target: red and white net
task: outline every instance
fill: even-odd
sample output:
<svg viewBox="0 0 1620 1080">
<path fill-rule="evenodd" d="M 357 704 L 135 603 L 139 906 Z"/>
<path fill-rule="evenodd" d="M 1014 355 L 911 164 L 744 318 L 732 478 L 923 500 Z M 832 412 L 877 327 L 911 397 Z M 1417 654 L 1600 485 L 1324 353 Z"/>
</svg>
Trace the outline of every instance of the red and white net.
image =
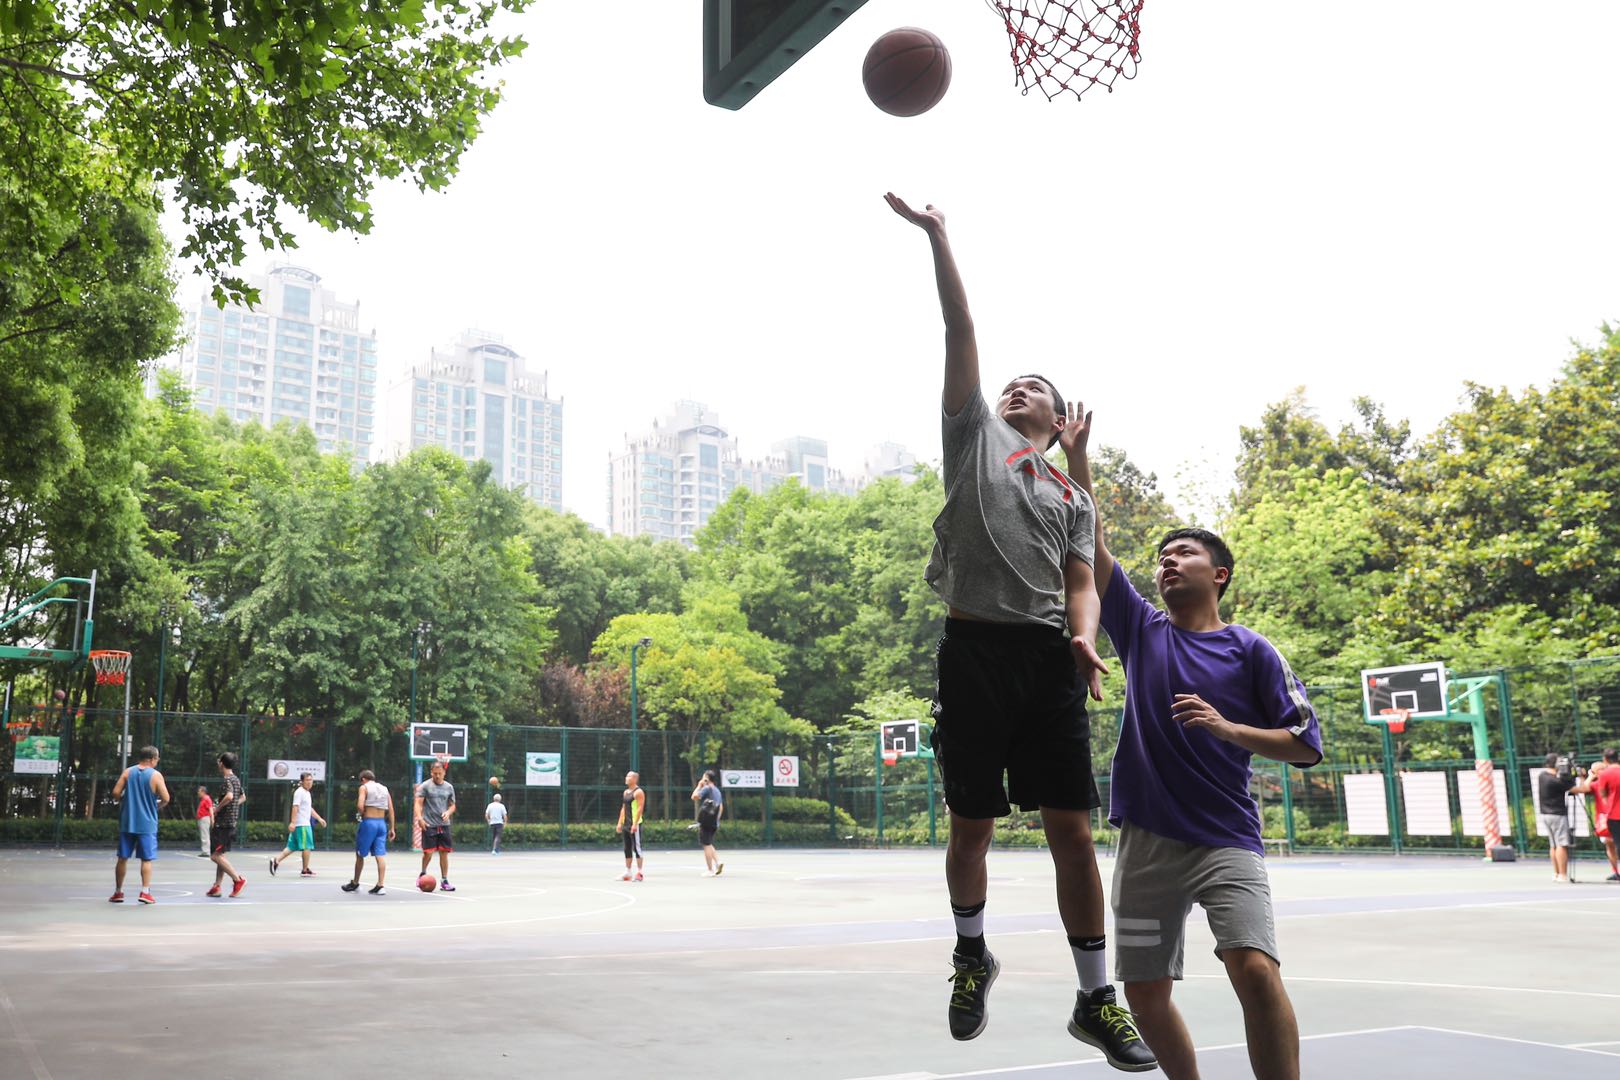
<svg viewBox="0 0 1620 1080">
<path fill-rule="evenodd" d="M 1068 92 L 1078 98 L 1097 84 L 1111 91 L 1116 78 L 1133 79 L 1139 60 L 1140 14 L 1146 0 L 986 0 L 1002 18 L 1009 37 L 1016 81 L 1025 94 L 1037 88 L 1050 100 Z"/>
</svg>

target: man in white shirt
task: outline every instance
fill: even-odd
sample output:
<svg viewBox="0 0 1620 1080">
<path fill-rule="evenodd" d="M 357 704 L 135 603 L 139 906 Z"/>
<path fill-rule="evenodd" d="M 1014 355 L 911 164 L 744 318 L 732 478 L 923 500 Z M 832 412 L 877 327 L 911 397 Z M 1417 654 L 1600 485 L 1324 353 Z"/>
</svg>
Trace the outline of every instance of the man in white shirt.
<svg viewBox="0 0 1620 1080">
<path fill-rule="evenodd" d="M 502 835 L 508 814 L 500 793 L 494 793 L 491 801 L 486 808 L 485 818 L 492 831 L 492 855 L 499 855 L 501 850 Z"/>
<path fill-rule="evenodd" d="M 327 823 L 313 807 L 312 797 L 313 775 L 305 771 L 300 778 L 299 785 L 294 789 L 286 843 L 283 850 L 269 859 L 269 873 L 275 877 L 281 863 L 295 851 L 300 853 L 302 860 L 301 876 L 316 876 L 310 865 L 310 857 L 314 847 L 311 818 L 325 827 Z"/>
</svg>

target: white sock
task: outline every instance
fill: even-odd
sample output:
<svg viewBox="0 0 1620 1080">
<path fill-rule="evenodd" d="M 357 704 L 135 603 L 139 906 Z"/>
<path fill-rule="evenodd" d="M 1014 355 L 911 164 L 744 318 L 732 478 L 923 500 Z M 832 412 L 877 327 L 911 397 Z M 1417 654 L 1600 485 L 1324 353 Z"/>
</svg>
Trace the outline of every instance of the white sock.
<svg viewBox="0 0 1620 1080">
<path fill-rule="evenodd" d="M 1106 970 L 1106 937 L 1086 938 L 1068 936 L 1081 990 L 1088 993 L 1107 985 L 1109 981 Z"/>
</svg>

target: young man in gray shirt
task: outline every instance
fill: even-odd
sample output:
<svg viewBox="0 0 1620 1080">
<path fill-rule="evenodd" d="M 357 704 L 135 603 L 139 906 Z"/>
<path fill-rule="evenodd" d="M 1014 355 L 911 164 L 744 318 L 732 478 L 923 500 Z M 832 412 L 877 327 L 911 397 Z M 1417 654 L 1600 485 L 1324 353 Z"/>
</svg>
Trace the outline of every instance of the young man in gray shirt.
<svg viewBox="0 0 1620 1080">
<path fill-rule="evenodd" d="M 448 859 L 452 850 L 451 821 L 456 808 L 454 786 L 446 780 L 446 765 L 440 761 L 434 761 L 430 771 L 430 779 L 419 785 L 416 791 L 414 811 L 416 821 L 421 827 L 422 864 L 419 876 L 426 873 L 434 852 L 439 853 L 440 879 L 438 887 L 440 891 L 455 891 L 448 878 Z"/>
<path fill-rule="evenodd" d="M 945 506 L 933 526 L 937 538 L 925 577 L 949 608 L 938 649 L 933 742 L 950 812 L 946 877 L 957 934 L 948 1020 L 952 1037 L 966 1040 L 980 1035 L 987 1023 L 987 994 L 1001 967 L 985 946 L 986 862 L 996 818 L 1010 813 L 1009 796 L 1026 810 L 1039 810 L 1056 871 L 1057 899 L 1080 983 L 1069 1032 L 1103 1052 L 1111 1066 L 1127 1071 L 1154 1070 L 1156 1063 L 1106 977 L 1103 897 L 1090 828 L 1090 813 L 1101 804 L 1092 772 L 1086 692 L 1100 701 L 1104 666 L 1095 649 L 1100 607 L 1093 580 L 1094 508 L 1084 491 L 1043 456 L 1066 424 L 1065 406 L 1052 383 L 1038 374 L 1016 377 L 1001 390 L 993 413 L 982 394 L 973 323 L 940 212 L 929 206 L 919 213 L 891 193 L 886 198 L 893 211 L 922 229 L 930 241 L 946 331 L 943 412 Z"/>
</svg>

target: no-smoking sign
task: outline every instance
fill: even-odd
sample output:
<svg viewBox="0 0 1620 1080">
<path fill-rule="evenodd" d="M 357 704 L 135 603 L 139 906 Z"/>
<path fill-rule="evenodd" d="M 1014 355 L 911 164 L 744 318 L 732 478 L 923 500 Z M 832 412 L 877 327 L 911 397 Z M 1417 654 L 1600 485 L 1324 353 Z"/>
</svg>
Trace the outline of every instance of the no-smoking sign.
<svg viewBox="0 0 1620 1080">
<path fill-rule="evenodd" d="M 784 756 L 775 756 L 773 781 L 775 786 L 799 787 L 799 758 L 795 756 Z"/>
</svg>

